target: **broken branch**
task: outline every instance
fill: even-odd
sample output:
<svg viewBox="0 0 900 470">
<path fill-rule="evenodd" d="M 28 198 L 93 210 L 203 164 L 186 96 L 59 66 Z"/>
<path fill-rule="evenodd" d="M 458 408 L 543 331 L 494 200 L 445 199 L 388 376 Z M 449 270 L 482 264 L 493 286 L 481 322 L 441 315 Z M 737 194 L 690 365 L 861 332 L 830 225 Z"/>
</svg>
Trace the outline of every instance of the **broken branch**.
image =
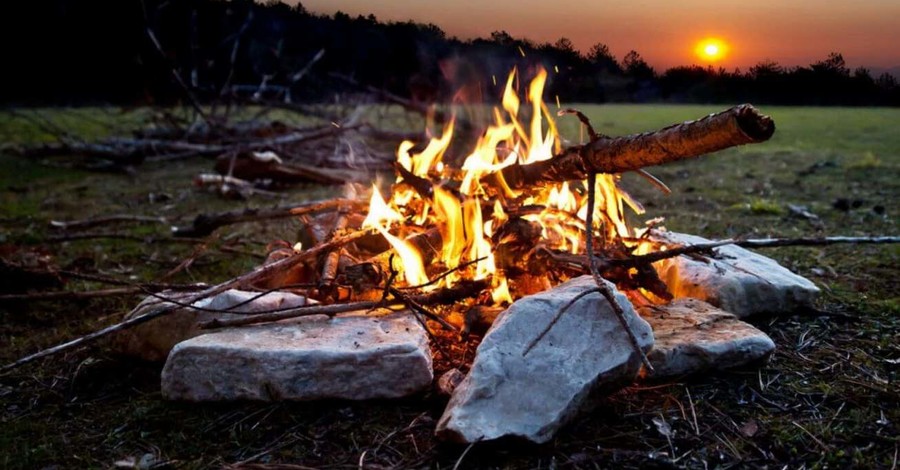
<svg viewBox="0 0 900 470">
<path fill-rule="evenodd" d="M 584 145 L 573 146 L 551 159 L 526 165 L 518 164 L 502 169 L 502 176 L 511 188 L 522 188 L 547 183 L 586 179 L 589 173 L 618 173 L 636 170 L 650 166 L 697 157 L 712 152 L 735 146 L 766 141 L 772 136 L 775 130 L 774 122 L 770 117 L 760 114 L 756 108 L 746 103 L 700 119 L 670 126 L 657 131 L 616 138 L 597 138 Z"/>
</svg>

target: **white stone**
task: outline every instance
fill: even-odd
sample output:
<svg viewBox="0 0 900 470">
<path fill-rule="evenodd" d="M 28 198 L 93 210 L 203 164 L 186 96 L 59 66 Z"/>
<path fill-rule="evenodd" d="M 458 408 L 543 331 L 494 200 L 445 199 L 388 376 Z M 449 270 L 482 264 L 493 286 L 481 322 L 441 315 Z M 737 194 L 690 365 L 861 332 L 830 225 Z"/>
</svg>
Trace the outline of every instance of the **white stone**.
<svg viewBox="0 0 900 470">
<path fill-rule="evenodd" d="M 257 298 L 262 293 L 236 290 L 229 290 L 220 294 L 192 303 L 195 307 L 218 310 L 231 310 L 237 313 L 219 313 L 178 307 L 176 311 L 149 321 L 118 333 L 112 340 L 112 348 L 120 353 L 147 361 L 158 362 L 164 361 L 174 346 L 180 342 L 208 332 L 198 328 L 198 324 L 215 319 L 229 319 L 239 317 L 239 313 L 251 313 L 283 308 L 288 308 L 318 303 L 311 299 L 288 292 L 270 292 Z M 166 291 L 157 295 L 180 302 L 197 295 L 193 292 L 180 292 Z M 165 302 L 154 296 L 150 296 L 143 300 L 139 306 L 146 306 L 156 303 L 173 307 L 178 305 L 169 302 Z M 131 315 L 144 313 L 141 309 L 137 308 Z"/>
<path fill-rule="evenodd" d="M 427 332 L 409 311 L 376 316 L 362 311 L 330 318 L 317 316 L 303 318 L 291 323 L 280 323 L 228 329 L 196 337 L 178 344 L 171 352 L 162 373 L 162 393 L 166 399 L 191 401 L 276 400 L 307 400 L 331 398 L 356 400 L 403 397 L 429 387 L 433 379 L 432 362 Z"/>
<path fill-rule="evenodd" d="M 470 372 L 454 392 L 435 432 L 442 438 L 462 442 L 472 442 L 512 436 L 540 443 L 550 440 L 558 429 L 589 405 L 596 394 L 613 391 L 633 381 L 641 366 L 641 361 L 608 303 L 599 293 L 590 294 L 576 302 L 542 340 L 523 356 L 526 347 L 548 325 L 555 314 L 577 295 L 596 287 L 590 276 L 582 276 L 547 291 L 520 299 L 499 316 L 480 344 Z M 654 341 L 650 326 L 638 316 L 625 296 L 616 291 L 616 298 L 625 311 L 629 324 L 636 334 L 642 349 L 649 350 Z"/>
<path fill-rule="evenodd" d="M 769 357 L 775 349 L 775 344 L 766 334 L 729 313 L 700 300 L 685 298 L 675 300 L 668 305 L 641 307 L 639 313 L 652 327 L 655 340 L 654 347 L 647 356 L 654 370 L 647 375 L 653 378 L 662 378 L 692 374 L 712 370 L 720 370 L 760 362 Z"/>
<path fill-rule="evenodd" d="M 741 318 L 758 313 L 777 313 L 793 311 L 799 307 L 811 305 L 820 291 L 811 281 L 793 273 L 772 259 L 733 245 L 714 248 L 715 257 L 702 256 L 698 257 L 680 256 L 654 263 L 654 267 L 675 298 L 691 297 L 708 302 Z M 710 240 L 697 236 L 670 232 L 654 232 L 654 239 L 685 245 L 710 242 Z"/>
</svg>

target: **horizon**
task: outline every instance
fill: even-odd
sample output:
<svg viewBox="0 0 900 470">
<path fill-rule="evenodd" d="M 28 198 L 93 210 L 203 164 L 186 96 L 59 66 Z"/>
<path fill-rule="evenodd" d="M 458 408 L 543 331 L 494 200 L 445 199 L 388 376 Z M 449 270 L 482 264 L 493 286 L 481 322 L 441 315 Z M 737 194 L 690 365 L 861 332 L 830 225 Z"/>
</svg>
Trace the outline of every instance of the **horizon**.
<svg viewBox="0 0 900 470">
<path fill-rule="evenodd" d="M 328 15 L 341 11 L 354 17 L 372 14 L 380 21 L 410 21 L 435 24 L 448 34 L 464 40 L 489 37 L 492 31 L 505 31 L 514 37 L 551 44 L 561 37 L 568 37 L 578 51 L 585 53 L 597 42 L 605 43 L 619 61 L 631 50 L 636 50 L 654 69 L 663 70 L 676 66 L 700 65 L 745 70 L 764 61 L 773 61 L 784 67 L 806 66 L 825 59 L 832 52 L 842 53 L 849 69 L 865 67 L 875 72 L 900 73 L 900 3 L 893 0 L 867 0 L 854 4 L 833 1 L 797 0 L 786 6 L 777 0 L 760 0 L 752 5 L 734 1 L 725 1 L 712 6 L 702 0 L 686 0 L 675 5 L 659 0 L 645 0 L 639 4 L 620 2 L 604 6 L 565 0 L 554 2 L 499 0 L 489 3 L 465 0 L 450 4 L 436 4 L 429 0 L 389 0 L 370 4 L 362 0 L 308 0 L 299 2 L 310 12 Z M 699 43 L 705 38 L 718 38 L 727 45 L 728 53 L 714 61 L 704 59 L 695 53 Z"/>
</svg>

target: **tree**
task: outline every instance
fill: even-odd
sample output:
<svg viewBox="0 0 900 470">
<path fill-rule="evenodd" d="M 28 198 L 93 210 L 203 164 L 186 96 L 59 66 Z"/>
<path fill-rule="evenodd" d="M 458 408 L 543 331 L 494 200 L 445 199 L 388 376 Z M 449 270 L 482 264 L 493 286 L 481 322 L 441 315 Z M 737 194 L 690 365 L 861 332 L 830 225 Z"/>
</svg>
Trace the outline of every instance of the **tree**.
<svg viewBox="0 0 900 470">
<path fill-rule="evenodd" d="M 656 75 L 654 69 L 647 64 L 647 63 L 637 51 L 632 50 L 627 53 L 623 59 L 623 66 L 626 73 L 632 77 L 640 79 L 652 78 Z"/>
<path fill-rule="evenodd" d="M 831 52 L 827 59 L 813 63 L 811 66 L 812 70 L 816 73 L 823 74 L 829 74 L 843 76 L 849 76 L 850 72 L 842 55 L 842 54 L 835 52 Z"/>
<path fill-rule="evenodd" d="M 499 31 L 493 31 L 491 34 L 491 40 L 499 45 L 508 46 L 515 44 L 516 40 L 507 32 L 504 30 Z"/>
<path fill-rule="evenodd" d="M 574 45 L 570 39 L 566 37 L 561 37 L 554 43 L 554 47 L 559 50 L 564 52 L 575 53 L 577 54 Z"/>
<path fill-rule="evenodd" d="M 598 42 L 591 47 L 588 53 L 587 58 L 593 66 L 597 69 L 614 73 L 621 73 L 621 68 L 616 59 L 612 54 L 606 44 Z"/>
<path fill-rule="evenodd" d="M 780 75 L 784 73 L 784 69 L 777 62 L 770 60 L 765 60 L 753 66 L 749 70 L 749 75 L 753 78 L 771 77 Z"/>
</svg>

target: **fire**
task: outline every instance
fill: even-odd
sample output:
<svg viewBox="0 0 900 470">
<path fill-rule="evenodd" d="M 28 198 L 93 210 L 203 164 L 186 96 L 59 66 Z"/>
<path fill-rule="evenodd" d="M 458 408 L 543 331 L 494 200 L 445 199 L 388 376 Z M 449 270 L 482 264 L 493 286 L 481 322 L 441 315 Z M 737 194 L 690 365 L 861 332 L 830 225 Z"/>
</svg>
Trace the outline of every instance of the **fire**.
<svg viewBox="0 0 900 470">
<path fill-rule="evenodd" d="M 413 153 L 414 143 L 405 141 L 399 145 L 396 161 L 411 175 L 431 183 L 430 194 L 411 184 L 396 184 L 387 202 L 374 187 L 365 227 L 374 228 L 386 238 L 401 259 L 396 268 L 404 273 L 404 281 L 411 286 L 428 283 L 428 273 L 424 268 L 421 255 L 413 245 L 389 232 L 392 224 L 405 224 L 407 229 L 421 230 L 436 227 L 441 236 L 440 261 L 431 272 L 432 276 L 442 275 L 438 285 L 451 286 L 463 279 L 490 279 L 492 287 L 491 298 L 494 303 L 511 302 L 516 294 L 503 271 L 498 266 L 492 237 L 511 219 L 510 212 L 522 207 L 539 208 L 519 215 L 521 219 L 539 225 L 541 233 L 540 244 L 550 249 L 579 254 L 584 252 L 584 234 L 587 212 L 587 181 L 566 183 L 535 189 L 526 194 L 510 189 L 503 180 L 501 169 L 514 164 L 527 164 L 549 159 L 562 150 L 562 143 L 555 122 L 542 97 L 547 79 L 547 72 L 541 68 L 529 84 L 525 107 L 516 91 L 517 71 L 513 70 L 506 79 L 500 107 L 493 110 L 494 124 L 487 128 L 464 160 L 459 172 L 450 170 L 442 160 L 454 136 L 454 120 L 449 120 L 440 137 L 432 138 L 421 153 Z M 641 206 L 618 187 L 619 176 L 603 174 L 596 177 L 595 232 L 602 246 L 604 240 L 629 238 L 636 235 L 625 222 L 624 209 L 626 205 L 638 213 L 643 213 Z M 395 182 L 404 183 L 402 175 Z M 519 116 L 524 107 L 526 116 Z"/>
<path fill-rule="evenodd" d="M 410 285 L 421 285 L 429 282 L 421 256 L 412 244 L 389 233 L 387 227 L 391 222 L 402 220 L 400 214 L 386 203 L 377 188 L 373 185 L 373 193 L 370 201 L 369 212 L 361 228 L 374 228 L 387 240 L 399 256 L 401 264 L 391 267 L 403 273 L 405 281 Z"/>
</svg>

